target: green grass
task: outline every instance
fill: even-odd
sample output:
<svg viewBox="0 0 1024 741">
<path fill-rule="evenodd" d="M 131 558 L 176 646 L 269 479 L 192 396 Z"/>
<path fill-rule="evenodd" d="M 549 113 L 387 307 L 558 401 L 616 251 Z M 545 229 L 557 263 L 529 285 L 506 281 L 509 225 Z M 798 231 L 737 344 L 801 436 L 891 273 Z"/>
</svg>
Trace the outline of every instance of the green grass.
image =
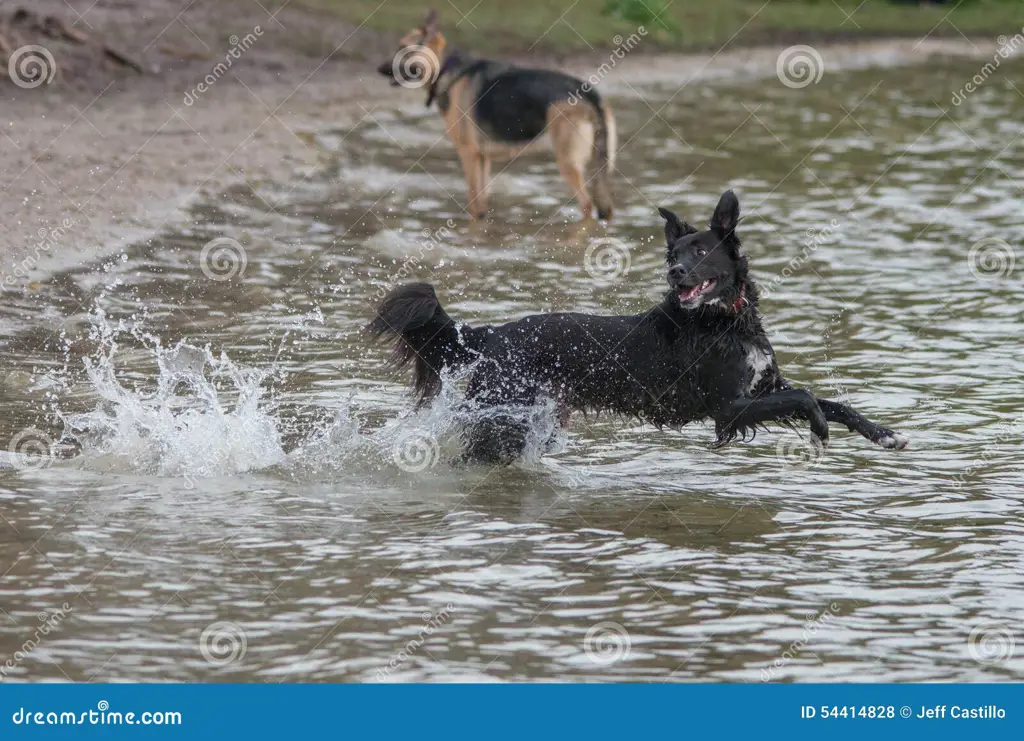
<svg viewBox="0 0 1024 741">
<path fill-rule="evenodd" d="M 292 0 L 296 4 L 329 11 L 369 29 L 399 34 L 420 23 L 428 6 L 440 11 L 442 31 L 451 42 L 482 54 L 511 54 L 529 51 L 563 54 L 612 49 L 615 35 L 630 35 L 641 23 L 648 29 L 643 48 L 666 50 L 691 50 L 764 43 L 902 36 L 919 38 L 929 33 L 936 37 L 992 37 L 1019 32 L 1024 24 L 1024 0 L 965 0 L 937 5 L 905 4 L 876 0 L 800 0 L 620 0 L 540 0 L 483 0 L 474 10 L 477 0 L 386 0 L 382 5 L 380 0 Z M 664 9 L 659 20 L 652 16 Z"/>
</svg>

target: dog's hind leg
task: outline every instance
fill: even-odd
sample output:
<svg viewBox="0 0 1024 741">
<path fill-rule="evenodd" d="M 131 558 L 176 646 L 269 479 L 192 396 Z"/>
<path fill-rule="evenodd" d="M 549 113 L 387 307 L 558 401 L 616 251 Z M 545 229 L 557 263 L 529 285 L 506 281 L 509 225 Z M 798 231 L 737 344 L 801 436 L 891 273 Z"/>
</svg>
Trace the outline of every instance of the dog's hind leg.
<svg viewBox="0 0 1024 741">
<path fill-rule="evenodd" d="M 905 448 L 909 440 L 903 435 L 883 427 L 869 420 L 850 407 L 839 402 L 817 399 L 818 405 L 821 409 L 827 421 L 843 424 L 851 431 L 856 432 L 873 442 L 885 448 L 899 450 Z"/>
<path fill-rule="evenodd" d="M 591 218 L 593 205 L 586 183 L 585 172 L 592 153 L 594 136 L 594 124 L 574 111 L 571 106 L 555 104 L 549 114 L 549 131 L 557 163 L 563 178 L 569 187 L 571 193 L 578 203 L 584 219 Z"/>
<path fill-rule="evenodd" d="M 468 462 L 507 466 L 512 464 L 522 456 L 527 444 L 529 427 L 526 422 L 511 415 L 502 413 L 494 413 L 474 422 L 467 432 L 466 439 L 467 444 L 463 457 Z"/>
<path fill-rule="evenodd" d="M 467 185 L 467 209 L 471 218 L 480 218 L 485 215 L 486 207 L 481 208 L 480 201 L 480 187 L 479 182 L 481 173 L 479 152 L 464 146 L 458 146 L 457 151 L 464 173 Z"/>
<path fill-rule="evenodd" d="M 491 176 L 491 159 L 485 154 L 481 153 L 478 159 L 477 203 L 478 207 L 477 210 L 482 217 L 488 210 L 488 195 Z"/>
<path fill-rule="evenodd" d="M 756 398 L 740 397 L 720 408 L 714 415 L 717 436 L 716 445 L 723 445 L 742 435 L 747 430 L 769 421 L 788 421 L 794 418 L 801 418 L 809 421 L 812 433 L 824 443 L 828 441 L 829 433 L 826 418 L 815 397 L 809 391 L 802 389 L 792 389 L 764 395 Z"/>
</svg>

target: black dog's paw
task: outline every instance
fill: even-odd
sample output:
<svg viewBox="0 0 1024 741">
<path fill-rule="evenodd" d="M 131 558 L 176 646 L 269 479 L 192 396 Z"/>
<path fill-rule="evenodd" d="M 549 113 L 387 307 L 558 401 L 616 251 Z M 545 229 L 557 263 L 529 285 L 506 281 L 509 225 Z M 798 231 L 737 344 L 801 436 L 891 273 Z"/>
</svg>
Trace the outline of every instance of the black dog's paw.
<svg viewBox="0 0 1024 741">
<path fill-rule="evenodd" d="M 884 448 L 888 449 L 901 450 L 907 447 L 909 440 L 907 437 L 897 432 L 882 428 L 872 441 Z"/>
</svg>

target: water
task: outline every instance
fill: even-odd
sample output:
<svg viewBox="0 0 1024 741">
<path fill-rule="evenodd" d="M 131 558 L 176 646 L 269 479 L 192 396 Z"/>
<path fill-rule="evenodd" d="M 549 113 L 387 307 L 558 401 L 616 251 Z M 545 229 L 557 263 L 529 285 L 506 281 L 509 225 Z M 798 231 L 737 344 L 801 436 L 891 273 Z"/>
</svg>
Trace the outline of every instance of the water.
<svg viewBox="0 0 1024 741">
<path fill-rule="evenodd" d="M 651 108 L 624 86 L 613 99 L 624 146 L 616 185 L 618 216 L 611 228 L 578 225 L 553 162 L 541 155 L 520 163 L 498 179 L 487 224 L 465 222 L 460 170 L 435 118 L 415 104 L 347 130 L 319 132 L 324 166 L 291 183 L 260 182 L 195 206 L 192 226 L 165 232 L 104 263 L 69 270 L 37 289 L 4 296 L 0 438 L 20 453 L 0 461 L 0 655 L 3 681 L 44 680 L 702 680 L 707 681 L 1000 680 L 1024 676 L 1024 656 L 1011 645 L 1024 602 L 1020 313 L 1020 195 L 1024 100 L 1009 83 L 1023 68 L 1007 64 L 961 107 L 943 104 L 976 71 L 974 62 L 935 62 L 926 67 L 829 74 L 817 85 L 794 91 L 771 80 L 642 90 Z M 837 428 L 825 457 L 813 466 L 801 458 L 801 437 L 784 429 L 713 453 L 711 429 L 694 425 L 677 434 L 608 419 L 575 420 L 553 455 L 539 455 L 551 431 L 537 423 L 531 459 L 508 470 L 452 466 L 459 449 L 457 394 L 448 392 L 430 409 L 413 413 L 403 379 L 383 369 L 384 350 L 367 346 L 359 331 L 374 301 L 398 278 L 431 280 L 451 313 L 471 322 L 499 322 L 551 309 L 634 313 L 661 292 L 663 240 L 654 206 L 669 205 L 694 222 L 704 222 L 725 187 L 738 190 L 745 218 L 740 227 L 755 275 L 771 292 L 762 305 L 780 363 L 790 377 L 909 435 L 912 447 L 895 454 Z"/>
</svg>

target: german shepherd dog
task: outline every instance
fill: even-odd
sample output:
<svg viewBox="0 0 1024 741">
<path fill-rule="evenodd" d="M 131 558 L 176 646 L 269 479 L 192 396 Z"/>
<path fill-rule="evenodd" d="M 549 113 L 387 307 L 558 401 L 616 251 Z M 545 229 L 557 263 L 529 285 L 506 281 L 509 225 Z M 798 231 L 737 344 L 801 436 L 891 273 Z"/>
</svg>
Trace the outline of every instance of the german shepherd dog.
<svg viewBox="0 0 1024 741">
<path fill-rule="evenodd" d="M 792 426 L 796 420 L 808 421 L 814 445 L 820 450 L 828 441 L 830 422 L 842 424 L 884 448 L 903 449 L 908 439 L 869 420 L 845 404 L 816 398 L 809 390 L 794 387 L 781 373 L 758 312 L 758 291 L 736 232 L 740 204 L 731 190 L 722 194 L 706 231 L 698 231 L 664 207 L 668 291 L 661 303 L 636 316 L 599 316 L 577 313 L 553 313 L 530 316 L 507 324 L 472 327 L 454 322 L 441 306 L 431 284 L 403 284 L 385 297 L 367 330 L 375 337 L 395 340 L 394 365 L 413 364 L 413 386 L 421 405 L 440 392 L 443 370 L 472 365 L 466 396 L 486 408 L 501 407 L 493 417 L 477 424 L 467 432 L 467 459 L 507 465 L 522 454 L 527 429 L 502 410 L 554 398 L 563 425 L 572 411 L 595 412 L 608 411 L 674 429 L 705 418 L 715 421 L 716 447 L 754 434 L 769 421 Z"/>
<path fill-rule="evenodd" d="M 610 219 L 613 207 L 609 178 L 614 167 L 616 128 L 612 113 L 588 83 L 556 71 L 523 68 L 484 59 L 475 59 L 452 50 L 445 56 L 446 39 L 438 30 L 438 14 L 431 10 L 421 28 L 412 29 L 400 40 L 400 47 L 393 60 L 381 64 L 378 71 L 392 80 L 392 84 L 413 87 L 428 86 L 427 107 L 436 100 L 445 121 L 447 135 L 453 142 L 462 165 L 468 191 L 468 212 L 473 219 L 486 215 L 492 161 L 513 159 L 536 143 L 548 132 L 558 166 L 585 219 L 590 217 L 595 203 L 599 219 Z"/>
</svg>

